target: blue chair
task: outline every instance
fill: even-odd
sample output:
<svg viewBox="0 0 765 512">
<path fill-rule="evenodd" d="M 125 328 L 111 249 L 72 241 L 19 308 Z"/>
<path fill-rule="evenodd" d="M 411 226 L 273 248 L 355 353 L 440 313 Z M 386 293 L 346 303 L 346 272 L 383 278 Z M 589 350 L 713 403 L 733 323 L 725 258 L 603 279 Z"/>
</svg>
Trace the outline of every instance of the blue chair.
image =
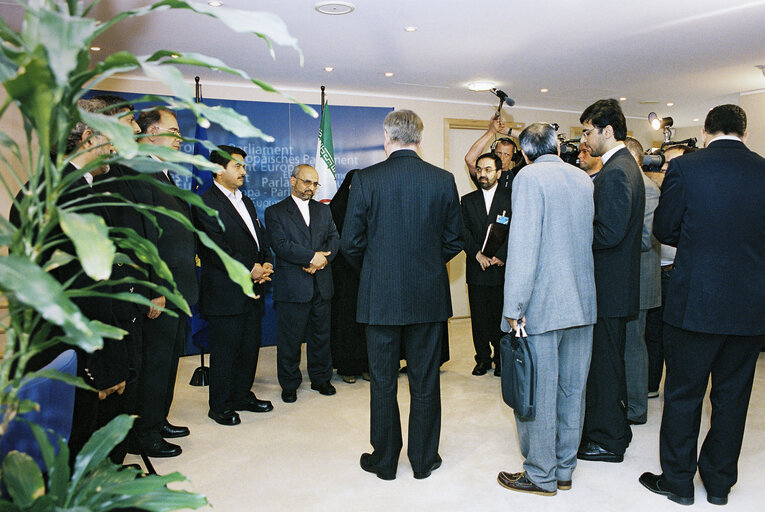
<svg viewBox="0 0 765 512">
<path fill-rule="evenodd" d="M 75 391 L 75 387 L 60 381 L 46 378 L 35 378 L 26 383 L 19 391 L 19 398 L 33 401 L 40 405 L 39 411 L 32 411 L 20 416 L 28 421 L 49 429 L 67 441 L 71 432 Z M 15 450 L 26 453 L 35 460 L 43 473 L 47 471 L 38 445 L 28 425 L 17 418 L 10 423 L 7 431 L 0 441 L 0 461 L 4 459 L 8 452 Z M 74 349 L 68 349 L 62 353 L 44 368 L 75 375 L 77 370 L 77 358 Z M 55 434 L 48 432 L 49 439 L 57 452 L 57 444 Z"/>
</svg>

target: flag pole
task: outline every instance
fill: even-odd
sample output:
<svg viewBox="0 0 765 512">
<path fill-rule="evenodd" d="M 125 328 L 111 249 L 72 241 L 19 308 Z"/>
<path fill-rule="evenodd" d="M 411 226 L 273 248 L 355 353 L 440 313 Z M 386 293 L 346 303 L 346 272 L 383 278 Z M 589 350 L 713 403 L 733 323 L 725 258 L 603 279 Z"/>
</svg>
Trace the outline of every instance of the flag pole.
<svg viewBox="0 0 765 512">
<path fill-rule="evenodd" d="M 323 85 L 320 87 L 321 91 L 321 108 L 323 109 L 325 101 L 325 86 Z"/>
<path fill-rule="evenodd" d="M 201 87 L 200 78 L 199 76 L 195 76 L 195 80 L 196 84 L 195 89 L 195 102 L 198 103 L 201 101 Z"/>
</svg>

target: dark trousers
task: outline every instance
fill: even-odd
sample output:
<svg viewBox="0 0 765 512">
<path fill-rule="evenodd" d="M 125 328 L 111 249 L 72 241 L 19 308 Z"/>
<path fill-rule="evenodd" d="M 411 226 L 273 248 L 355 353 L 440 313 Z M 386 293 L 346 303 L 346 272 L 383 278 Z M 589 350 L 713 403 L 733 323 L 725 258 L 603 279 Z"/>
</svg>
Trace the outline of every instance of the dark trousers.
<svg viewBox="0 0 765 512">
<path fill-rule="evenodd" d="M 476 362 L 489 364 L 493 361 L 499 366 L 499 341 L 503 334 L 500 327 L 501 323 L 503 304 L 503 286 L 485 286 L 468 284 L 468 295 L 471 314 L 471 322 L 473 341 L 476 353 L 475 358 Z"/>
<path fill-rule="evenodd" d="M 737 480 L 737 464 L 740 453 L 756 364 L 763 337 L 708 334 L 693 332 L 664 324 L 666 366 L 667 370 L 664 391 L 664 406 L 660 435 L 660 454 L 662 470 L 669 490 L 681 496 L 693 496 L 693 481 L 697 468 L 709 495 L 725 497 Z M 710 376 L 712 383 L 710 398 L 712 409 L 710 427 L 697 458 L 697 446 L 703 402 Z"/>
<path fill-rule="evenodd" d="M 289 390 L 297 389 L 302 381 L 302 375 L 299 368 L 302 342 L 306 341 L 307 369 L 311 382 L 317 384 L 330 380 L 332 376 L 332 365 L 330 343 L 331 302 L 323 299 L 316 289 L 312 300 L 306 303 L 276 302 L 277 354 L 277 376 L 282 389 Z"/>
<path fill-rule="evenodd" d="M 582 438 L 582 442 L 593 441 L 616 454 L 623 455 L 631 439 L 631 431 L 627 422 L 626 393 L 626 382 L 624 360 L 626 333 L 626 317 L 606 318 L 598 317 L 593 332 L 593 343 L 591 363 L 587 383 L 585 418 Z"/>
<path fill-rule="evenodd" d="M 179 358 L 185 343 L 188 326 L 186 317 L 181 312 L 175 318 L 163 312 L 158 318 L 144 320 L 142 371 L 138 381 L 138 409 L 139 417 L 136 421 L 136 433 L 142 443 L 151 442 L 149 438 L 157 440 L 161 426 L 168 416 L 173 397 Z"/>
<path fill-rule="evenodd" d="M 663 305 L 666 299 L 666 295 L 672 270 L 667 271 L 661 270 L 661 296 L 662 306 L 651 309 L 647 312 L 646 320 L 645 339 L 648 355 L 648 391 L 658 391 L 660 385 L 664 367 L 663 342 Z"/>
<path fill-rule="evenodd" d="M 414 472 L 425 472 L 436 459 L 440 437 L 441 417 L 439 362 L 443 322 L 398 326 L 367 325 L 366 331 L 371 381 L 370 386 L 370 436 L 373 449 L 372 463 L 395 472 L 402 443 L 402 437 L 397 396 L 397 386 L 400 345 L 405 346 L 410 390 L 410 408 L 407 453 Z"/>
<path fill-rule="evenodd" d="M 248 300 L 243 313 L 236 315 L 205 315 L 210 325 L 210 335 L 209 406 L 211 410 L 218 413 L 237 409 L 249 396 L 255 377 L 261 340 L 261 324 L 263 312 L 262 301 Z"/>
</svg>

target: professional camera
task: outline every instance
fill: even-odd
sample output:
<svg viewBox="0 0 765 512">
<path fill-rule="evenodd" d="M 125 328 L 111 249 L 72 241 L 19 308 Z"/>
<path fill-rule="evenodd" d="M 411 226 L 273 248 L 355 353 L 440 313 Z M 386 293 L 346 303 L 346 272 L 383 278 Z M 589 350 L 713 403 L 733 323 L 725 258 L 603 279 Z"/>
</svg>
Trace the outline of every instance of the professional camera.
<svg viewBox="0 0 765 512">
<path fill-rule="evenodd" d="M 560 156 L 565 162 L 578 167 L 579 139 L 566 139 L 564 135 L 559 135 L 560 149 Z"/>
<path fill-rule="evenodd" d="M 643 160 L 642 167 L 645 172 L 661 172 L 661 169 L 665 162 L 664 152 L 672 147 L 686 145 L 691 148 L 696 148 L 697 139 L 694 137 L 693 137 L 679 141 L 665 141 L 658 150 L 653 150 L 644 156 Z"/>
</svg>

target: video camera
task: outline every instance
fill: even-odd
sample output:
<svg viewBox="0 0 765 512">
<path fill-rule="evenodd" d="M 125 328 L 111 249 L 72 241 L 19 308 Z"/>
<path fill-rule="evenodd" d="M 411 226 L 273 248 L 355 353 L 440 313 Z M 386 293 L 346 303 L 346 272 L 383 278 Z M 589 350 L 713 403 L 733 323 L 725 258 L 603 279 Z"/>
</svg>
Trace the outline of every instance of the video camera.
<svg viewBox="0 0 765 512">
<path fill-rule="evenodd" d="M 580 139 L 566 139 L 564 135 L 559 135 L 558 139 L 560 143 L 560 156 L 562 160 L 574 166 L 578 166 L 578 159 Z"/>
<path fill-rule="evenodd" d="M 692 137 L 687 139 L 679 141 L 668 141 L 663 143 L 657 152 L 644 155 L 642 166 L 644 172 L 660 172 L 666 160 L 664 154 L 665 150 L 674 147 L 672 146 L 686 145 L 691 148 L 695 148 L 697 141 L 696 137 Z"/>
</svg>

